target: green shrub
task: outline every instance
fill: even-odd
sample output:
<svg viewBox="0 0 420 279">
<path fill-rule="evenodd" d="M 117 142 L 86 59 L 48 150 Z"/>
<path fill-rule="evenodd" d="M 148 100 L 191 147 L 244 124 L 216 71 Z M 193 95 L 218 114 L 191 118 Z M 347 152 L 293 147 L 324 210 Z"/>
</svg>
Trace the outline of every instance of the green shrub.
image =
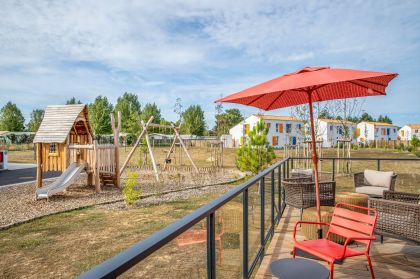
<svg viewBox="0 0 420 279">
<path fill-rule="evenodd" d="M 134 172 L 129 172 L 127 176 L 127 180 L 124 186 L 122 191 L 124 200 L 125 200 L 126 204 L 131 205 L 135 203 L 141 196 L 142 192 L 138 185 L 138 176 L 137 172 L 133 171 Z"/>
<path fill-rule="evenodd" d="M 414 135 L 410 141 L 410 145 L 414 150 L 418 150 L 417 149 L 420 145 L 420 139 L 419 139 Z"/>
<path fill-rule="evenodd" d="M 358 150 L 359 146 L 358 144 L 352 144 L 352 150 Z"/>
<path fill-rule="evenodd" d="M 275 154 L 272 147 L 268 146 L 267 137 L 268 129 L 262 120 L 255 125 L 248 135 L 249 139 L 246 145 L 241 146 L 237 151 L 236 166 L 242 171 L 250 171 L 255 174 L 257 173 L 271 163 L 275 158 Z"/>
</svg>

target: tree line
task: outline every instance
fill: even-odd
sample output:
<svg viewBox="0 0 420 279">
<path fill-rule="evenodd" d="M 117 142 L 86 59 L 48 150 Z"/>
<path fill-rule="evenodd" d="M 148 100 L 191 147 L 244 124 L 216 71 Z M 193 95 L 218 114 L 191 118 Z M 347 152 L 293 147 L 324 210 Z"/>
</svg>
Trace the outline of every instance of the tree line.
<svg viewBox="0 0 420 279">
<path fill-rule="evenodd" d="M 243 120 L 243 116 L 238 109 L 228 109 L 225 112 L 220 104 L 216 109 L 216 124 L 211 130 L 206 126 L 205 113 L 200 105 L 190 105 L 184 111 L 181 98 L 177 98 L 172 111 L 177 115 L 178 120 L 174 122 L 168 121 L 162 116 L 160 108 L 154 103 L 141 104 L 136 94 L 126 92 L 117 99 L 116 103 L 112 104 L 106 96 L 98 95 L 92 103 L 88 104 L 89 112 L 89 120 L 92 128 L 95 135 L 106 135 L 112 133 L 110 114 L 120 112 L 121 114 L 121 128 L 122 132 L 133 135 L 137 135 L 141 131 L 140 121 L 148 121 L 152 115 L 154 118 L 153 122 L 166 125 L 181 125 L 181 133 L 201 136 L 206 135 L 219 135 L 228 133 L 229 129 Z M 40 126 L 44 113 L 44 109 L 35 109 L 31 112 L 29 121 L 25 126 L 25 119 L 20 109 L 13 102 L 7 102 L 0 110 L 0 130 L 15 132 L 36 132 Z M 81 101 L 73 97 L 65 102 L 66 105 L 77 104 L 81 104 Z M 162 133 L 172 133 L 172 131 L 163 129 L 154 128 L 153 132 Z"/>
</svg>

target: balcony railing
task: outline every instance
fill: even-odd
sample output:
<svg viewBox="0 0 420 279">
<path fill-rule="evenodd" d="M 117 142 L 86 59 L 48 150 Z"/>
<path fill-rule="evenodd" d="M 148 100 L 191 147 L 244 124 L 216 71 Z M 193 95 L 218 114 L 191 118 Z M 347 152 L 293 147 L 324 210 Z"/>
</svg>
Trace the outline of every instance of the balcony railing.
<svg viewBox="0 0 420 279">
<path fill-rule="evenodd" d="M 280 219 L 285 207 L 281 184 L 282 177 L 288 177 L 289 169 L 289 159 L 287 158 L 279 161 L 242 184 L 209 203 L 196 210 L 178 221 L 155 233 L 149 237 L 135 244 L 113 257 L 98 265 L 89 271 L 80 275 L 79 278 L 115 278 L 141 262 L 154 253 L 158 253 L 162 247 L 179 237 L 193 227 L 199 225 L 205 218 L 206 222 L 206 252 L 207 262 L 206 266 L 207 278 L 216 278 L 216 237 L 217 233 L 216 228 L 216 211 L 236 198 L 242 198 L 242 218 L 241 223 L 242 249 L 241 273 L 243 278 L 249 278 L 264 255 L 264 250 L 274 233 L 274 228 Z M 253 212 L 257 204 L 260 208 L 256 221 L 252 212 L 252 222 L 258 224 L 259 230 L 259 243 L 257 249 L 250 249 L 249 226 L 250 208 Z M 250 191 L 257 193 L 258 201 L 252 200 L 250 206 Z M 197 233 L 194 241 L 200 241 Z"/>
<path fill-rule="evenodd" d="M 234 277 L 250 278 L 258 265 L 264 257 L 264 250 L 274 234 L 274 229 L 282 216 L 285 207 L 281 181 L 285 177 L 289 177 L 289 170 L 297 166 L 299 161 L 307 160 L 311 158 L 287 158 L 279 161 L 242 184 L 172 224 L 98 265 L 89 271 L 80 275 L 79 278 L 114 278 L 127 272 L 131 269 L 157 254 L 164 253 L 164 246 L 181 238 L 186 240 L 190 229 L 203 233 L 201 240 L 200 234 L 189 234 L 194 236 L 192 242 L 206 243 L 205 250 L 205 259 L 204 267 L 208 278 L 216 278 L 216 273 L 220 272 L 220 263 L 216 260 L 218 256 L 221 262 L 221 243 L 219 247 L 220 256 L 216 252 L 216 241 L 221 241 L 220 233 L 217 229 L 217 223 L 219 219 L 215 216 L 224 207 L 239 202 L 240 206 L 235 208 L 235 215 L 240 215 L 241 239 L 240 260 L 237 264 L 241 266 Z M 383 165 L 386 170 L 397 169 L 400 165 L 414 161 L 420 162 L 419 158 L 336 158 L 330 157 L 319 159 L 324 164 L 323 169 L 327 168 L 332 173 L 334 178 L 338 172 L 335 167 L 337 162 L 361 161 L 374 162 L 377 170 L 382 170 Z M 413 171 L 417 173 L 420 164 L 415 166 L 415 170 L 407 166 L 408 172 Z M 206 229 L 193 229 L 198 226 L 203 227 L 204 220 Z M 363 164 L 357 168 L 374 167 Z M 259 211 L 256 219 L 254 213 L 259 206 Z M 339 178 L 352 179 L 348 176 Z M 414 180 L 410 175 L 410 183 Z M 343 180 L 341 181 L 348 183 L 350 181 Z M 177 274 L 169 274 L 174 277 Z M 328 167 L 324 165 L 330 163 Z M 152 265 L 156 263 L 152 261 Z"/>
</svg>

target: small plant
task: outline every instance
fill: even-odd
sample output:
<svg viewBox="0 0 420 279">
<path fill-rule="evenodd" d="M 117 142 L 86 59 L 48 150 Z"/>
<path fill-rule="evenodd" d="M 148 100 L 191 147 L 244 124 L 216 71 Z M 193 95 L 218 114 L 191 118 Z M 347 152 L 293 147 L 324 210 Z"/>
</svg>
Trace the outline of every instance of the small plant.
<svg viewBox="0 0 420 279">
<path fill-rule="evenodd" d="M 134 172 L 129 172 L 127 176 L 127 180 L 122 191 L 125 202 L 129 205 L 133 205 L 141 196 L 143 190 L 139 189 L 138 182 L 138 176 L 137 172 L 132 171 Z"/>
<path fill-rule="evenodd" d="M 249 139 L 247 144 L 240 147 L 237 151 L 236 164 L 238 168 L 242 171 L 249 171 L 255 174 L 257 173 L 271 163 L 275 158 L 275 154 L 272 147 L 269 146 L 267 140 L 268 129 L 262 120 L 257 123 L 249 133 Z"/>
<path fill-rule="evenodd" d="M 352 150 L 358 150 L 359 146 L 358 144 L 352 144 Z"/>
<path fill-rule="evenodd" d="M 420 145 L 420 139 L 419 139 L 414 135 L 410 141 L 410 146 L 416 151 L 417 149 Z"/>
</svg>

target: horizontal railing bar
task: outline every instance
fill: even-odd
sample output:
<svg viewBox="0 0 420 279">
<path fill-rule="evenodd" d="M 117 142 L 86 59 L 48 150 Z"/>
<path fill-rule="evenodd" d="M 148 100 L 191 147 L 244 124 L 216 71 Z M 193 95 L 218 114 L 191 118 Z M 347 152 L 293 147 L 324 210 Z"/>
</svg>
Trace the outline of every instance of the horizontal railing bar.
<svg viewBox="0 0 420 279">
<path fill-rule="evenodd" d="M 420 158 L 389 158 L 365 157 L 356 157 L 346 158 L 328 157 L 320 157 L 317 159 L 322 160 L 354 160 L 371 161 L 375 161 L 379 160 L 386 161 L 420 161 Z M 312 159 L 312 157 L 291 157 L 288 159 L 299 160 L 305 160 Z"/>
<path fill-rule="evenodd" d="M 255 176 L 246 181 L 239 186 L 226 193 L 220 197 L 201 207 L 178 221 L 155 233 L 144 240 L 140 241 L 113 257 L 96 266 L 89 271 L 80 275 L 79 278 L 113 278 L 121 274 L 178 236 L 215 211 L 253 185 L 263 177 L 282 164 L 288 161 L 288 157 L 275 163 Z"/>
</svg>

